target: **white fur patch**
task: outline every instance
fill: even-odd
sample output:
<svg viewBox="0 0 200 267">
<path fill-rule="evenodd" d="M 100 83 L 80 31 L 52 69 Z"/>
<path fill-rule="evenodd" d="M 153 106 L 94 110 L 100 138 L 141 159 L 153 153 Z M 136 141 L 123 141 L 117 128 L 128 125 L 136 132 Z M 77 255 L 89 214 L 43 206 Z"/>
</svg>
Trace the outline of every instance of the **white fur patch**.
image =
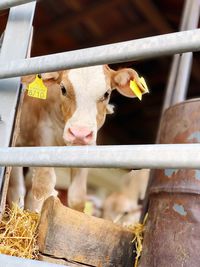
<svg viewBox="0 0 200 267">
<path fill-rule="evenodd" d="M 70 70 L 68 73 L 68 77 L 73 87 L 76 99 L 76 110 L 65 126 L 66 128 L 74 126 L 81 127 L 87 127 L 91 129 L 95 134 L 95 138 L 96 140 L 97 124 L 96 120 L 97 110 L 96 103 L 104 94 L 107 90 L 106 85 L 106 79 L 104 71 L 103 66 L 91 66 L 93 67 L 88 67 Z"/>
</svg>

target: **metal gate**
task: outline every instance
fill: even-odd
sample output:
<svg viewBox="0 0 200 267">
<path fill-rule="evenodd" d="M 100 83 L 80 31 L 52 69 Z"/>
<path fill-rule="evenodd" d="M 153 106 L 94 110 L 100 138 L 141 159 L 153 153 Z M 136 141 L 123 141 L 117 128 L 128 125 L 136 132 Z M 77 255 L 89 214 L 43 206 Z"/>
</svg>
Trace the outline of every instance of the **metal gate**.
<svg viewBox="0 0 200 267">
<path fill-rule="evenodd" d="M 197 0 L 186 0 L 181 27 L 179 32 L 101 46 L 44 56 L 30 58 L 26 58 L 32 34 L 32 22 L 35 6 L 35 2 L 30 0 L 1 0 L 0 9 L 11 8 L 5 32 L 3 37 L 0 53 L 0 164 L 0 200 L 2 203 L 2 198 L 3 190 L 6 185 L 4 180 L 5 166 L 34 166 L 79 167 L 100 167 L 135 168 L 148 168 L 152 169 L 171 168 L 195 168 L 200 169 L 200 144 L 146 145 L 112 146 L 82 147 L 36 147 L 32 148 L 24 147 L 10 147 L 14 121 L 20 92 L 20 76 L 31 74 L 47 72 L 58 70 L 103 64 L 118 63 L 176 54 L 173 59 L 170 77 L 168 83 L 163 109 L 164 110 L 171 105 L 184 100 L 186 96 L 188 81 L 192 59 L 192 52 L 200 50 L 200 29 L 195 29 L 197 25 L 199 17 L 199 4 Z M 0 255 L 1 266 L 59 266 L 54 264 L 21 259 L 4 255 Z M 184 76 L 184 80 L 179 78 Z"/>
</svg>

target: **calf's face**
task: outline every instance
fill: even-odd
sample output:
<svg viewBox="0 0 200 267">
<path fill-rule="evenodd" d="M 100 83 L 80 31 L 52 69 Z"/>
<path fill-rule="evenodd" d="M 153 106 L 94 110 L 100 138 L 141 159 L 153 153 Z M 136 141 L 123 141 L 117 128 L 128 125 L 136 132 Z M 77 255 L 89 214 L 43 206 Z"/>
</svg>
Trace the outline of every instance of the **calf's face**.
<svg viewBox="0 0 200 267">
<path fill-rule="evenodd" d="M 70 70 L 68 71 L 64 71 L 62 76 L 61 87 L 62 110 L 65 122 L 65 126 L 64 130 L 63 135 L 64 140 L 67 145 L 91 145 L 96 143 L 97 130 L 104 124 L 106 114 L 109 110 L 110 106 L 108 104 L 111 92 L 111 87 L 107 79 L 104 68 L 103 66 L 97 66 L 95 67 L 90 67 Z"/>
<path fill-rule="evenodd" d="M 113 113 L 113 106 L 109 104 L 110 96 L 113 89 L 117 89 L 121 94 L 127 97 L 135 97 L 129 85 L 131 80 L 135 80 L 142 92 L 144 90 L 143 86 L 140 82 L 137 72 L 127 67 L 117 71 L 112 70 L 106 65 L 100 66 L 96 66 L 73 69 L 57 72 L 46 73 L 42 74 L 42 78 L 45 84 L 49 89 L 48 98 L 46 101 L 46 105 L 51 105 L 51 103 L 57 101 L 60 105 L 62 114 L 57 114 L 57 116 L 63 117 L 65 125 L 63 131 L 63 139 L 66 145 L 94 145 L 96 142 L 97 132 L 104 123 L 106 115 Z M 32 75 L 23 78 L 23 83 L 28 84 L 36 77 Z"/>
<path fill-rule="evenodd" d="M 63 134 L 63 139 L 67 145 L 94 145 L 96 142 L 97 132 L 101 127 L 105 120 L 106 114 L 109 114 L 113 112 L 113 106 L 109 104 L 111 92 L 115 88 L 122 94 L 128 97 L 135 97 L 135 96 L 129 87 L 130 80 L 134 79 L 139 82 L 137 73 L 131 69 L 122 69 L 118 71 L 111 70 L 108 66 L 95 66 L 91 67 L 88 67 L 63 71 L 60 84 L 61 88 L 61 107 L 65 123 Z"/>
</svg>

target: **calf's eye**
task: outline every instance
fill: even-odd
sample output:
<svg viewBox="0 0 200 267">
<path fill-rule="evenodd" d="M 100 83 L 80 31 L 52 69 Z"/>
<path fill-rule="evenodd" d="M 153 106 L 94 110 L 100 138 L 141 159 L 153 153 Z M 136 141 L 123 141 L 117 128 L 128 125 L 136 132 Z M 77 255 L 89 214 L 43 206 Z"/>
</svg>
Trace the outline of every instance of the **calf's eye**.
<svg viewBox="0 0 200 267">
<path fill-rule="evenodd" d="M 66 96 L 67 95 L 67 91 L 64 85 L 62 83 L 61 86 L 62 95 Z"/>
</svg>

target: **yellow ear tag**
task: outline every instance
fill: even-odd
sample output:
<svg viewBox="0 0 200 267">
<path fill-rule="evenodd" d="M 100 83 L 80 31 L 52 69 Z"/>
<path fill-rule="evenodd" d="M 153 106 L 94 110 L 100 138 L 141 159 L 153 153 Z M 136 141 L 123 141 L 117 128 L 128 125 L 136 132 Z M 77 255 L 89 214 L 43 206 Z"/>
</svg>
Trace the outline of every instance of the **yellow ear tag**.
<svg viewBox="0 0 200 267">
<path fill-rule="evenodd" d="M 145 80 L 142 76 L 140 79 L 139 77 L 140 82 L 142 85 L 144 89 L 144 93 L 149 93 L 149 91 Z"/>
<path fill-rule="evenodd" d="M 144 78 L 142 76 L 140 79 L 139 77 L 139 81 L 143 88 L 143 90 L 141 90 L 137 83 L 136 84 L 135 80 L 131 80 L 130 83 L 130 87 L 134 94 L 141 100 L 142 100 L 142 95 L 149 92 L 147 85 Z"/>
<path fill-rule="evenodd" d="M 88 215 L 92 215 L 93 211 L 93 203 L 89 201 L 86 201 L 84 211 L 84 213 Z"/>
<path fill-rule="evenodd" d="M 41 99 L 46 99 L 47 97 L 47 88 L 44 84 L 41 77 L 38 76 L 40 75 L 36 75 L 36 77 L 34 81 L 28 85 L 28 89 L 27 87 L 28 92 L 28 96 Z"/>
<path fill-rule="evenodd" d="M 140 89 L 135 81 L 136 80 L 131 80 L 130 83 L 130 87 L 133 92 L 135 95 L 136 96 L 141 100 L 142 100 L 142 93 Z"/>
</svg>

